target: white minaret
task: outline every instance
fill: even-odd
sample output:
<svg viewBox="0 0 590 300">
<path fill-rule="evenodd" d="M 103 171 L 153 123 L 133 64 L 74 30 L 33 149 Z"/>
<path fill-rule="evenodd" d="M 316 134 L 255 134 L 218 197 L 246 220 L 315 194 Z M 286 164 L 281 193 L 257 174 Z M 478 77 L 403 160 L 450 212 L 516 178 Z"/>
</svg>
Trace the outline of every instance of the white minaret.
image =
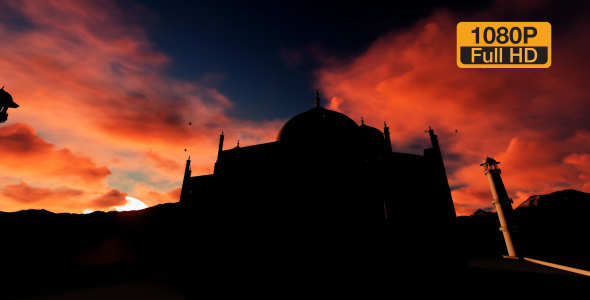
<svg viewBox="0 0 590 300">
<path fill-rule="evenodd" d="M 513 200 L 509 198 L 501 178 L 500 176 L 501 172 L 497 165 L 501 162 L 496 162 L 494 159 L 487 157 L 480 166 L 484 166 L 484 173 L 488 178 L 493 197 L 492 203 L 495 205 L 501 226 L 500 229 L 503 233 L 509 256 L 504 255 L 504 258 L 518 259 L 519 258 L 516 253 L 513 238 L 514 240 L 514 233 L 517 232 L 517 227 L 513 224 L 512 215 L 513 210 L 512 205 Z"/>
</svg>

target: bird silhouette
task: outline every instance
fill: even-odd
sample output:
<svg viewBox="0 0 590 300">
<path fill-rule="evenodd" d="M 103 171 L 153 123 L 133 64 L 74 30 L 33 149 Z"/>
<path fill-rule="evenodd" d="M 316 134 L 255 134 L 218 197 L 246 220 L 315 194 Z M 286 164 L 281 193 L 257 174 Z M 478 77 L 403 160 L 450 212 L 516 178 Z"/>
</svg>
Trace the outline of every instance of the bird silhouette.
<svg viewBox="0 0 590 300">
<path fill-rule="evenodd" d="M 185 149 L 184 151 L 186 152 L 188 150 Z"/>
<path fill-rule="evenodd" d="M 455 133 L 457 133 L 457 129 L 456 128 Z"/>
<path fill-rule="evenodd" d="M 192 125 L 190 121 L 188 125 Z"/>
</svg>

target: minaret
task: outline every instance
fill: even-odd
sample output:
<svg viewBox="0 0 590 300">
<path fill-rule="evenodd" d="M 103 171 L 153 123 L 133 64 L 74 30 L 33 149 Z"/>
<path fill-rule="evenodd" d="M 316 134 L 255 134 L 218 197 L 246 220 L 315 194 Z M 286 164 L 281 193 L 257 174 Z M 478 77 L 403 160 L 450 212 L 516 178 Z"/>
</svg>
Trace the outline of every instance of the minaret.
<svg viewBox="0 0 590 300">
<path fill-rule="evenodd" d="M 219 161 L 221 152 L 222 152 L 223 148 L 224 137 L 223 130 L 220 136 L 220 138 L 218 152 L 217 162 Z"/>
<path fill-rule="evenodd" d="M 492 203 L 495 205 L 501 226 L 500 229 L 503 233 L 509 255 L 503 257 L 508 258 L 518 259 L 515 249 L 514 241 L 513 240 L 515 231 L 517 233 L 517 227 L 513 224 L 512 215 L 513 209 L 511 205 L 513 201 L 509 198 L 500 176 L 501 172 L 497 165 L 500 162 L 497 162 L 492 158 L 487 157 L 480 166 L 484 166 L 484 174 L 487 175 L 490 185 L 493 197 Z"/>
<path fill-rule="evenodd" d="M 317 107 L 321 106 L 320 105 L 319 91 L 316 88 L 316 95 L 315 102 Z"/>
<path fill-rule="evenodd" d="M 190 187 L 188 182 L 190 179 L 191 175 L 190 162 L 191 162 L 190 157 L 187 160 L 184 175 L 181 193 L 180 201 L 184 201 L 188 199 L 191 191 L 190 192 Z"/>
<path fill-rule="evenodd" d="M 390 152 L 392 152 L 392 148 L 391 144 L 390 137 L 389 127 L 386 126 L 386 122 L 384 120 L 384 134 L 387 145 L 385 146 L 387 147 L 386 149 Z"/>
<path fill-rule="evenodd" d="M 222 130 L 222 132 L 220 136 L 218 152 L 216 164 L 215 162 L 214 167 L 214 173 L 218 172 L 217 171 L 217 168 L 220 161 L 220 157 L 223 150 L 224 135 Z"/>
</svg>

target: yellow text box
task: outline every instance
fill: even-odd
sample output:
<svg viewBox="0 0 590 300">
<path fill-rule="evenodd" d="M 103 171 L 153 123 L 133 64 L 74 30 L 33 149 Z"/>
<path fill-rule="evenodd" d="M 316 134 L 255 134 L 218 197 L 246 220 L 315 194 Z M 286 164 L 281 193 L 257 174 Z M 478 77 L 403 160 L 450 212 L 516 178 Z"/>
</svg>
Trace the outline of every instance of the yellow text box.
<svg viewBox="0 0 590 300">
<path fill-rule="evenodd" d="M 547 22 L 460 22 L 457 26 L 457 65 L 461 68 L 548 68 L 551 64 L 551 24 Z"/>
</svg>

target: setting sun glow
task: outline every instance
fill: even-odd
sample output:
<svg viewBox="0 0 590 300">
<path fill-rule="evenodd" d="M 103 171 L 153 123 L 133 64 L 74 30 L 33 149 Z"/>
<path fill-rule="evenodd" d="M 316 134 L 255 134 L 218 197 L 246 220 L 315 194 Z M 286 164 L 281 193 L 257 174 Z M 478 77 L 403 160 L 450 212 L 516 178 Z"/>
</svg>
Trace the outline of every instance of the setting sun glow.
<svg viewBox="0 0 590 300">
<path fill-rule="evenodd" d="M 129 198 L 128 196 L 124 198 L 127 200 L 127 204 L 120 206 L 113 207 L 118 211 L 128 211 L 139 210 L 147 208 L 148 206 L 140 200 L 130 197 Z"/>
<path fill-rule="evenodd" d="M 139 200 L 135 198 L 126 196 L 125 198 L 128 202 L 124 205 L 112 207 L 113 208 L 117 211 L 121 212 L 122 211 L 131 211 L 144 209 L 149 207 L 148 206 L 140 200 Z M 88 214 L 94 212 L 94 211 L 90 209 L 83 210 L 83 214 Z"/>
</svg>

